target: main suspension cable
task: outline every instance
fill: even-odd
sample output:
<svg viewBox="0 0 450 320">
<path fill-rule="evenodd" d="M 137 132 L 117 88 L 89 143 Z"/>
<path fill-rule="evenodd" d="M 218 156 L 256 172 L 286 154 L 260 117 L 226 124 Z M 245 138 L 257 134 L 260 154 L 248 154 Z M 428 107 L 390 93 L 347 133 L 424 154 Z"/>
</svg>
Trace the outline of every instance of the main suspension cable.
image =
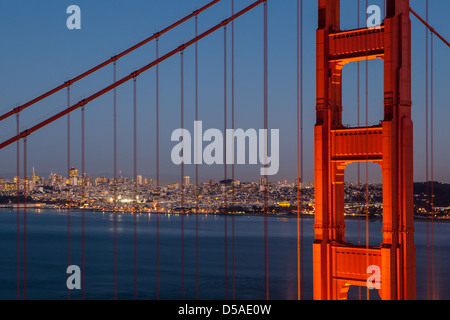
<svg viewBox="0 0 450 320">
<path fill-rule="evenodd" d="M 194 17 L 222 0 L 214 0 L 204 6 L 181 19 L 160 31 L 156 33 L 135 45 L 116 55 L 96 66 L 70 80 L 69 80 L 49 91 L 34 99 L 29 101 L 21 106 L 17 107 L 6 113 L 0 116 L 0 122 L 15 114 L 17 114 L 21 111 L 52 95 L 84 78 L 93 73 L 101 69 L 123 57 L 155 39 L 159 38 L 159 37 Z"/>
<path fill-rule="evenodd" d="M 22 138 L 29 135 L 43 127 L 44 127 L 51 123 L 94 100 L 108 92 L 130 80 L 160 63 L 178 53 L 214 32 L 258 6 L 266 0 L 258 0 L 253 3 L 232 16 L 194 38 L 152 62 L 137 70 L 132 73 L 90 96 L 84 99 L 67 109 L 58 113 L 57 114 L 22 132 L 0 144 L 0 150 Z"/>
</svg>

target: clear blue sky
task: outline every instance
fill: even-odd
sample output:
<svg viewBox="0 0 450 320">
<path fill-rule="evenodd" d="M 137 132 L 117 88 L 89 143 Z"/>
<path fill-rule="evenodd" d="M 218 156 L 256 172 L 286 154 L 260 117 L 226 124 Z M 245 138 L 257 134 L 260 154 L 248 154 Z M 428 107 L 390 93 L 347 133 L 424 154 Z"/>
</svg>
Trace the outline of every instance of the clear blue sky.
<svg viewBox="0 0 450 320">
<path fill-rule="evenodd" d="M 28 0 L 2 0 L 0 4 L 0 35 L 2 40 L 0 85 L 1 91 L 0 112 L 4 113 L 111 57 L 205 4 L 209 0 L 71 0 L 32 1 Z M 294 181 L 296 174 L 296 0 L 271 0 L 269 4 L 269 128 L 280 129 L 280 172 L 270 179 Z M 263 70 L 262 5 L 236 21 L 236 128 L 263 128 Z M 200 101 L 199 112 L 204 128 L 223 128 L 223 30 L 199 42 L 200 65 L 199 70 Z M 179 168 L 171 163 L 170 153 L 174 143 L 170 141 L 171 132 L 180 127 L 180 59 L 178 55 L 160 65 L 161 149 L 161 177 L 164 182 L 179 181 Z M 449 159 L 450 114 L 449 101 L 450 48 L 435 38 L 435 178 L 440 181 L 450 182 Z M 112 151 L 112 94 L 108 94 L 86 106 L 86 165 L 88 175 L 113 175 Z M 313 128 L 315 121 L 315 32 L 317 25 L 317 1 L 306 0 L 304 6 L 304 100 L 305 181 L 313 181 Z M 425 28 L 415 17 L 411 17 L 413 36 L 412 42 L 413 90 L 413 120 L 415 124 L 415 181 L 424 181 L 425 174 Z M 150 178 L 155 177 L 155 70 L 150 70 L 138 78 L 138 172 Z M 28 170 L 34 165 L 38 175 L 48 175 L 51 171 L 66 174 L 66 119 L 62 119 L 29 137 Z M 119 167 L 128 177 L 133 173 L 132 87 L 131 82 L 118 88 L 119 128 Z M 369 122 L 376 123 L 382 119 L 383 84 L 383 66 L 381 61 L 371 61 L 369 65 Z M 66 107 L 66 93 L 62 92 L 36 105 L 21 115 L 21 129 L 28 128 Z M 356 124 L 356 65 L 349 65 L 344 68 L 344 124 Z M 192 131 L 194 116 L 194 50 L 190 47 L 185 54 L 185 126 Z M 113 78 L 111 66 L 72 87 L 72 104 L 110 84 Z M 153 42 L 118 62 L 118 78 L 123 77 L 155 58 L 155 46 Z M 432 0 L 430 4 L 430 22 L 446 39 L 450 39 L 448 20 L 450 5 L 449 0 Z M 192 38 L 195 29 L 192 21 L 160 38 L 160 54 L 165 53 Z M 203 31 L 228 17 L 231 11 L 230 0 L 223 1 L 199 17 L 199 30 Z M 72 165 L 80 169 L 80 111 L 72 114 Z M 357 27 L 356 0 L 342 0 L 342 30 Z M 15 172 L 15 145 L 0 151 L 0 175 L 13 176 Z M 82 30 L 66 29 L 67 7 L 73 3 L 81 7 Z M 236 178 L 243 180 L 258 180 L 260 165 L 236 166 Z M 223 166 L 200 166 L 200 179 L 223 179 Z M 2 122 L 0 129 L 0 140 L 5 140 L 15 133 L 15 118 Z M 425 0 L 414 0 L 410 5 L 425 18 Z M 237 11 L 254 1 L 235 0 Z M 380 181 L 380 169 L 371 172 L 370 181 Z M 355 166 L 348 168 L 347 179 L 354 180 Z M 194 167 L 186 165 L 185 174 L 194 177 Z M 365 21 L 365 1 L 361 1 L 361 21 Z M 365 119 L 363 94 L 361 119 Z M 380 0 L 370 0 L 369 4 L 383 4 Z M 361 79 L 366 78 L 362 67 Z M 364 81 L 360 87 L 364 94 Z"/>
</svg>

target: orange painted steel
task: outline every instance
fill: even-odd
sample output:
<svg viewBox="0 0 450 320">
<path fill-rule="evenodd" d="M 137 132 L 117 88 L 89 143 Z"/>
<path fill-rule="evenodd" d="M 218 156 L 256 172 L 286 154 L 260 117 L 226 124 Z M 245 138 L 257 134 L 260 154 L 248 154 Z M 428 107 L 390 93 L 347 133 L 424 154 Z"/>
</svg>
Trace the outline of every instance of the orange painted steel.
<svg viewBox="0 0 450 320">
<path fill-rule="evenodd" d="M 411 33 L 409 14 L 409 0 L 387 0 L 387 16 L 380 28 L 340 31 L 340 0 L 319 0 L 319 26 L 317 30 L 317 96 L 315 138 L 315 240 L 313 244 L 313 277 L 314 281 L 313 298 L 319 300 L 346 300 L 350 285 L 365 286 L 368 278 L 367 267 L 377 265 L 381 271 L 381 281 L 380 297 L 384 300 L 404 300 L 416 298 L 416 265 L 413 218 L 413 124 L 411 120 Z M 376 162 L 382 167 L 383 185 L 383 240 L 379 246 L 354 245 L 347 242 L 345 238 L 344 199 L 344 176 L 346 166 L 352 162 Z M 380 125 L 371 127 L 347 128 L 342 123 L 342 68 L 349 62 L 378 58 L 384 60 L 384 118 Z"/>
<path fill-rule="evenodd" d="M 365 28 L 356 30 L 344 31 L 330 34 L 329 37 L 330 56 L 329 60 L 342 62 L 342 64 L 347 63 L 352 61 L 365 60 L 367 55 L 372 58 L 381 57 L 384 53 L 384 26 L 379 26 L 381 27 L 370 29 Z"/>
</svg>

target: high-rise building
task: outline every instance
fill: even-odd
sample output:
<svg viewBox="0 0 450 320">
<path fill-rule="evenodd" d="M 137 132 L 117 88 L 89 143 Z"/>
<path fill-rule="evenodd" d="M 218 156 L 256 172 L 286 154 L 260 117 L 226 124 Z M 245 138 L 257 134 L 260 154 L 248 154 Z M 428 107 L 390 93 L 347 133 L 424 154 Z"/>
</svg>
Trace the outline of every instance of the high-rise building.
<svg viewBox="0 0 450 320">
<path fill-rule="evenodd" d="M 74 186 L 78 185 L 78 176 L 72 176 L 74 177 L 70 177 L 69 180 L 68 179 L 70 185 L 74 185 Z"/>
<path fill-rule="evenodd" d="M 32 174 L 31 181 L 29 183 L 29 191 L 31 191 L 35 189 L 36 185 L 36 178 L 34 166 L 32 168 Z"/>
<path fill-rule="evenodd" d="M 183 183 L 185 187 L 188 187 L 190 184 L 190 176 L 184 176 Z"/>
<path fill-rule="evenodd" d="M 143 181 L 143 179 L 142 175 L 137 175 L 137 182 L 136 180 L 137 184 L 138 185 L 142 185 Z"/>
<path fill-rule="evenodd" d="M 78 169 L 77 169 L 73 167 L 69 170 L 69 178 L 77 177 L 77 179 L 79 175 L 78 174 Z"/>
</svg>

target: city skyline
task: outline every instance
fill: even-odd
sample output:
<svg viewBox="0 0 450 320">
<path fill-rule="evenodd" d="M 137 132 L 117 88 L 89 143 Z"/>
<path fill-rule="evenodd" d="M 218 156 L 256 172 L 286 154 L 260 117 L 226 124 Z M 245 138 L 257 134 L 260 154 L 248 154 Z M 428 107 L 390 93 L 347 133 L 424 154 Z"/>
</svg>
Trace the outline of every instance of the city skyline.
<svg viewBox="0 0 450 320">
<path fill-rule="evenodd" d="M 28 1 L 26 7 L 10 2 L 2 4 L 1 19 L 11 27 L 6 38 L 10 50 L 0 53 L 0 58 L 14 63 L 4 65 L 4 77 L 0 83 L 4 89 L 1 113 L 21 104 L 56 84 L 68 80 L 98 62 L 139 41 L 206 3 L 200 0 L 187 3 L 179 1 L 174 5 L 153 1 L 139 1 L 132 7 L 118 1 L 113 7 L 104 2 L 78 1 L 83 19 L 81 30 L 69 30 L 65 27 L 67 2 L 38 4 Z M 283 5 L 272 2 L 269 18 L 269 59 L 273 62 L 269 72 L 269 129 L 280 129 L 280 171 L 269 180 L 295 180 L 296 155 L 291 146 L 296 145 L 296 70 L 290 67 L 295 64 L 296 35 L 295 30 L 295 2 Z M 236 128 L 263 128 L 262 100 L 262 30 L 256 26 L 261 19 L 262 7 L 235 21 L 236 87 Z M 223 107 L 223 31 L 218 31 L 199 43 L 199 120 L 203 120 L 205 128 L 223 128 L 223 119 L 218 115 Z M 174 57 L 160 65 L 160 180 L 165 183 L 180 180 L 179 167 L 170 162 L 170 152 L 175 144 L 169 140 L 171 132 L 179 127 L 180 92 L 179 57 Z M 112 133 L 112 93 L 86 106 L 86 173 L 113 176 Z M 313 181 L 313 132 L 315 113 L 315 81 L 308 81 L 315 79 L 315 35 L 317 11 L 315 2 L 306 2 L 304 9 L 304 107 L 304 181 Z M 413 101 L 415 181 L 425 181 L 425 131 L 424 26 L 412 16 L 412 64 L 417 68 L 413 75 L 412 87 Z M 137 79 L 138 97 L 138 170 L 143 175 L 156 177 L 155 142 L 155 70 L 151 70 Z M 62 173 L 67 170 L 66 119 L 61 119 L 47 128 L 28 137 L 29 171 L 33 164 L 46 174 L 54 170 Z M 128 84 L 118 90 L 118 168 L 122 169 L 124 175 L 132 176 L 132 87 Z M 436 39 L 434 53 L 440 68 L 435 70 L 435 125 L 445 132 L 435 135 L 435 146 L 448 146 L 445 121 L 448 111 L 443 107 L 450 98 L 445 79 L 450 69 L 450 63 L 446 58 L 446 47 Z M 369 61 L 369 124 L 377 123 L 382 117 L 382 61 Z M 21 131 L 66 106 L 64 91 L 47 102 L 39 103 L 21 114 Z M 352 65 L 344 70 L 345 85 L 343 89 L 344 123 L 352 126 L 356 125 L 356 67 Z M 185 51 L 185 127 L 191 131 L 194 118 L 194 96 L 193 47 Z M 71 102 L 74 103 L 112 81 L 112 70 L 110 69 L 71 88 Z M 155 42 L 118 63 L 118 78 L 155 59 Z M 199 15 L 199 30 L 203 31 L 213 25 L 215 20 L 228 17 L 231 13 L 230 3 L 223 1 L 209 11 Z M 160 38 L 160 55 L 194 37 L 188 25 L 180 29 L 174 29 L 169 36 Z M 71 117 L 72 138 L 71 165 L 81 169 L 80 114 L 76 111 Z M 448 38 L 445 13 L 450 4 L 443 0 L 430 3 L 430 14 L 433 18 L 433 26 Z M 450 182 L 450 173 L 446 166 L 446 159 L 450 159 L 450 148 L 435 148 L 435 180 Z M 2 163 L 0 176 L 11 176 L 15 174 L 15 146 L 10 146 L 0 152 Z M 243 179 L 254 180 L 260 178 L 258 165 L 235 165 L 236 175 Z M 223 178 L 223 165 L 205 166 L 199 167 L 199 178 L 204 181 L 212 177 Z M 356 28 L 356 7 L 341 12 L 342 29 Z M 15 118 L 5 120 L 0 132 L 2 142 L 15 133 Z M 365 116 L 364 88 L 365 68 L 361 62 L 361 124 Z M 371 165 L 369 181 L 380 182 L 381 174 L 379 167 Z M 34 56 L 39 57 L 39 64 L 29 58 L 31 51 L 21 49 L 23 40 L 32 43 Z M 353 165 L 346 170 L 346 180 L 356 181 L 357 165 Z M 415 10 L 424 17 L 424 0 L 412 4 Z M 185 166 L 186 175 L 195 176 L 195 166 Z M 365 20 L 365 11 L 361 2 L 361 26 Z M 23 68 L 16 69 L 14 61 L 23 60 Z M 236 5 L 238 10 L 252 1 L 244 1 Z M 38 80 L 41 73 L 46 74 L 47 81 Z M 228 104 L 228 117 L 232 116 L 230 98 Z M 108 39 L 103 36 L 114 32 L 117 36 Z M 284 34 L 283 42 L 276 38 L 277 33 Z M 128 24 L 113 23 L 127 18 Z M 383 1 L 370 1 L 382 7 Z M 279 24 L 281 15 L 285 15 L 283 24 Z M 36 25 L 33 30 L 23 26 Z M 20 53 L 12 57 L 11 52 Z"/>
<path fill-rule="evenodd" d="M 131 178 L 118 176 L 116 182 L 110 177 L 86 176 L 84 180 L 76 168 L 70 168 L 70 178 L 53 172 L 48 178 L 36 175 L 34 169 L 31 177 L 25 178 L 4 179 L 0 176 L 0 209 L 28 206 L 39 210 L 50 209 L 68 210 L 69 208 L 108 212 L 119 212 L 158 213 L 167 214 L 174 213 L 211 214 L 224 213 L 226 207 L 229 214 L 262 214 L 265 205 L 264 192 L 264 178 L 257 181 L 220 181 L 212 180 L 199 182 L 198 187 L 190 183 L 190 176 L 184 176 L 182 188 L 179 182 L 157 186 L 156 181 L 137 174 L 137 181 Z M 310 182 L 300 186 L 302 195 L 299 203 L 296 192 L 297 188 L 296 181 L 269 181 L 269 195 L 267 204 L 270 214 L 293 216 L 297 211 L 297 206 L 300 202 L 302 215 L 315 215 L 314 183 Z M 354 183 L 345 183 L 345 216 L 364 216 L 366 205 L 372 218 L 381 218 L 383 210 L 383 184 L 371 183 L 366 187 L 365 181 L 360 184 Z M 435 205 L 433 209 L 435 219 L 448 220 L 450 209 L 446 192 L 450 189 L 450 185 L 436 184 Z M 419 183 L 414 185 L 415 202 L 414 215 L 420 219 L 426 218 L 428 198 L 426 183 Z M 25 192 L 26 185 L 27 201 L 19 200 Z"/>
</svg>

